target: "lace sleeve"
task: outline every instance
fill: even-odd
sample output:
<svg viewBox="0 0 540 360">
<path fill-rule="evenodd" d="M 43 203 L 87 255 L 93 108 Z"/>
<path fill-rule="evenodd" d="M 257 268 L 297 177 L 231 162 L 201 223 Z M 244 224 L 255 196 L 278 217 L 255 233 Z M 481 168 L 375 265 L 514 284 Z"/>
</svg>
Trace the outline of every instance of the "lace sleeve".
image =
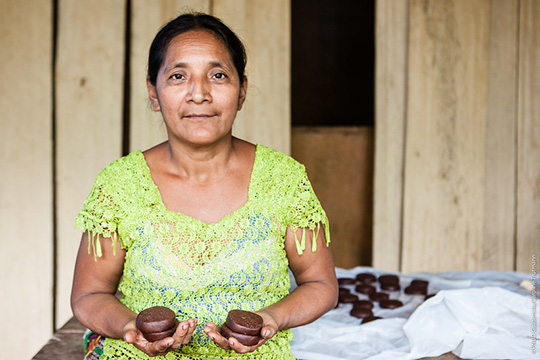
<svg viewBox="0 0 540 360">
<path fill-rule="evenodd" d="M 95 259 L 102 256 L 101 245 L 99 239 L 100 237 L 111 238 L 112 240 L 113 249 L 116 249 L 117 233 L 119 223 L 122 216 L 120 209 L 115 200 L 115 192 L 113 182 L 116 176 L 114 171 L 107 166 L 98 176 L 75 221 L 75 227 L 88 232 L 89 240 L 89 253 L 93 253 Z"/>
<path fill-rule="evenodd" d="M 302 254 L 306 246 L 306 231 L 309 230 L 313 232 L 312 251 L 315 252 L 317 248 L 317 242 L 315 241 L 321 229 L 325 232 L 326 244 L 328 246 L 330 242 L 329 223 L 327 216 L 316 195 L 309 180 L 303 164 L 299 170 L 298 180 L 293 188 L 292 196 L 290 200 L 289 214 L 291 215 L 289 225 L 291 229 L 295 234 L 295 240 L 298 253 Z M 302 229 L 302 235 L 300 240 L 296 233 L 299 228 Z"/>
</svg>

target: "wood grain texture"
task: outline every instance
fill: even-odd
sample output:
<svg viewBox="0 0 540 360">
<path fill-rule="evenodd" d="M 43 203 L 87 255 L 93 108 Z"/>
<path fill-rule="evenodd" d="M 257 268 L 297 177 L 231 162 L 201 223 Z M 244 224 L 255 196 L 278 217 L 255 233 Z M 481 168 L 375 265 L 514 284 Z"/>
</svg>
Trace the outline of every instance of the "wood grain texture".
<svg viewBox="0 0 540 360">
<path fill-rule="evenodd" d="M 406 123 L 407 38 L 408 30 L 408 15 L 409 1 L 379 0 L 376 3 L 376 103 L 375 162 L 373 244 L 373 266 L 390 271 L 398 271 L 400 267 L 401 255 L 403 190 L 404 152 L 404 146 Z"/>
<path fill-rule="evenodd" d="M 0 345 L 3 359 L 25 359 L 33 355 L 52 333 L 53 321 L 52 292 L 53 280 L 52 147 L 52 22 L 52 3 L 47 1 L 31 2 L 0 1 L 0 42 L 2 46 L 0 53 L 0 161 L 2 175 L 0 179 L 0 227 L 2 231 L 0 258 L 0 270 L 3 280 L 0 302 L 0 317 L 4 326 L 0 327 Z"/>
<path fill-rule="evenodd" d="M 145 150 L 167 139 L 166 129 L 160 113 L 154 112 L 150 106 L 146 84 L 148 53 L 152 41 L 157 32 L 165 23 L 184 12 L 197 11 L 210 12 L 210 0 L 162 0 L 158 1 L 132 0 L 131 40 L 130 64 L 131 70 L 129 74 L 130 78 L 130 132 L 129 137 L 130 151 L 139 150 Z"/>
<path fill-rule="evenodd" d="M 72 316 L 69 303 L 75 258 L 81 235 L 80 231 L 74 229 L 74 221 L 99 171 L 110 162 L 121 155 L 122 137 L 125 20 L 126 0 L 100 0 L 80 1 L 59 0 L 59 24 L 56 85 L 57 97 L 56 105 L 57 113 L 56 125 L 57 153 L 57 239 L 58 243 L 57 274 L 58 283 L 57 292 L 57 321 L 60 325 Z"/>
<path fill-rule="evenodd" d="M 540 2 L 532 0 L 520 0 L 519 29 L 519 72 L 518 119 L 518 134 L 517 199 L 517 232 L 516 255 L 516 271 L 532 272 L 532 257 L 535 253 L 537 263 L 540 256 L 540 120 Z"/>
<path fill-rule="evenodd" d="M 519 0 L 492 0 L 490 4 L 488 52 L 488 64 L 486 118 L 485 185 L 484 207 L 485 215 L 484 230 L 481 253 L 478 267 L 484 270 L 514 270 L 515 234 L 515 220 L 516 202 L 515 198 L 516 176 L 517 84 L 518 13 Z"/>
<path fill-rule="evenodd" d="M 453 0 L 444 2 L 428 1 L 412 1 L 410 11 L 409 69 L 404 197 L 404 213 L 402 270 L 406 272 L 417 271 L 476 270 L 480 268 L 480 259 L 483 239 L 484 207 L 486 112 L 489 24 L 489 1 L 477 1 Z"/>
<path fill-rule="evenodd" d="M 365 127 L 294 127 L 292 133 L 292 156 L 306 166 L 306 170 L 313 187 L 330 220 L 331 248 L 336 266 L 344 268 L 351 268 L 360 265 L 371 266 L 373 202 L 374 129 Z"/>
<path fill-rule="evenodd" d="M 212 13 L 230 26 L 245 43 L 247 50 L 248 60 L 246 73 L 248 80 L 248 90 L 246 103 L 238 115 L 233 130 L 234 135 L 249 141 L 262 144 L 286 153 L 290 153 L 290 55 L 290 0 L 276 0 L 272 1 L 256 0 L 212 0 Z"/>
</svg>

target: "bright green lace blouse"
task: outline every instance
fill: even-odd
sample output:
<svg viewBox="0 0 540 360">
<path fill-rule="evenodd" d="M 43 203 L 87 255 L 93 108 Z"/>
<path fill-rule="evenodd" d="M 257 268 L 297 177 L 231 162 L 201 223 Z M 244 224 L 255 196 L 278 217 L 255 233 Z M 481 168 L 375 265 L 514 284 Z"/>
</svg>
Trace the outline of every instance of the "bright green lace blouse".
<svg viewBox="0 0 540 360">
<path fill-rule="evenodd" d="M 126 253 L 123 276 L 119 289 L 123 293 L 122 302 L 137 313 L 148 307 L 157 305 L 166 306 L 174 310 L 179 320 L 190 318 L 197 318 L 198 326 L 189 344 L 158 359 L 293 359 L 289 344 L 293 334 L 288 330 L 281 331 L 253 353 L 240 355 L 231 350 L 223 350 L 211 341 L 201 329 L 210 321 L 222 325 L 230 309 L 241 309 L 255 311 L 278 301 L 288 294 L 290 285 L 284 241 L 287 227 L 296 230 L 302 227 L 304 236 L 296 239 L 297 250 L 301 254 L 306 247 L 305 232 L 308 228 L 316 233 L 324 228 L 328 246 L 329 238 L 327 217 L 313 191 L 303 166 L 290 157 L 258 144 L 250 182 L 248 201 L 239 209 L 215 223 L 209 224 L 166 208 L 141 152 L 134 152 L 109 164 L 99 175 L 76 220 L 77 226 L 90 234 L 89 251 L 97 257 L 102 256 L 100 236 L 113 238 L 117 242 L 116 233 Z M 131 345 L 119 339 L 105 339 L 103 357 L 115 359 L 142 359 L 148 357 Z M 316 252 L 316 243 L 312 241 L 311 250 Z"/>
</svg>

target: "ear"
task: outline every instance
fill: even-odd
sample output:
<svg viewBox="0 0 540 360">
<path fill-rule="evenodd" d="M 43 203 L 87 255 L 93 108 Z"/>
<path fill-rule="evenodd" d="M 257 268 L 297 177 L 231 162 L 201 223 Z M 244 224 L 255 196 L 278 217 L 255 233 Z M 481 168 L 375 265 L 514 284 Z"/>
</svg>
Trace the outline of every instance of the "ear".
<svg viewBox="0 0 540 360">
<path fill-rule="evenodd" d="M 160 109 L 159 99 L 157 93 L 156 87 L 151 83 L 149 78 L 147 78 L 147 88 L 152 107 L 155 112 L 158 112 L 162 109 Z"/>
<path fill-rule="evenodd" d="M 238 111 L 240 111 L 242 109 L 244 102 L 246 98 L 248 83 L 247 77 L 244 76 L 244 80 L 241 86 L 240 91 L 238 105 Z"/>
</svg>

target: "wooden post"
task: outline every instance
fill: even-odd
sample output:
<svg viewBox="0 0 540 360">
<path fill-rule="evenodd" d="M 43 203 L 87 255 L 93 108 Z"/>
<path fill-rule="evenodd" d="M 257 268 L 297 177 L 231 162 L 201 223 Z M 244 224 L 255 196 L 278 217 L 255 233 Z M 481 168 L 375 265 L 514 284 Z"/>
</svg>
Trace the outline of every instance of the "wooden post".
<svg viewBox="0 0 540 360">
<path fill-rule="evenodd" d="M 213 0 L 212 5 L 212 13 L 230 26 L 244 42 L 247 48 L 248 58 L 247 72 L 248 82 L 248 88 L 247 99 L 243 109 L 238 114 L 233 131 L 235 135 L 252 142 L 262 144 L 283 152 L 290 153 L 290 129 L 291 125 L 290 114 L 290 0 Z"/>
<path fill-rule="evenodd" d="M 407 126 L 405 162 L 403 247 L 402 270 L 406 272 L 414 271 L 479 270 L 483 243 L 485 166 L 486 153 L 486 111 L 489 23 L 489 1 L 478 1 L 454 0 L 441 2 L 433 1 L 412 1 L 410 11 Z"/>
<path fill-rule="evenodd" d="M 130 68 L 130 120 L 129 147 L 131 151 L 138 150 L 143 151 L 160 143 L 167 139 L 166 129 L 160 113 L 153 112 L 148 100 L 148 94 L 146 84 L 147 64 L 149 48 L 154 37 L 160 28 L 168 21 L 184 12 L 193 11 L 210 12 L 210 0 L 166 0 L 157 2 L 144 0 L 132 0 L 131 36 Z"/>
<path fill-rule="evenodd" d="M 519 47 L 519 84 L 518 107 L 518 158 L 517 217 L 516 270 L 531 273 L 533 264 L 533 255 L 536 255 L 536 270 L 540 255 L 540 84 L 540 2 L 532 0 L 520 0 Z"/>
<path fill-rule="evenodd" d="M 402 220 L 403 192 L 403 182 L 406 117 L 407 42 L 408 38 L 408 15 L 409 1 L 376 0 L 376 81 L 375 85 L 376 97 L 375 165 L 373 231 L 373 267 L 392 271 L 399 271 L 401 262 Z"/>
<path fill-rule="evenodd" d="M 63 324 L 72 316 L 69 302 L 75 259 L 82 233 L 74 228 L 74 221 L 99 171 L 110 162 L 121 155 L 122 140 L 124 65 L 125 50 L 124 45 L 126 4 L 125 0 L 103 0 L 71 1 L 59 0 L 58 48 L 56 72 L 57 108 L 56 128 L 57 150 L 57 234 L 58 238 L 57 277 L 58 281 L 57 294 L 57 324 Z"/>
</svg>

